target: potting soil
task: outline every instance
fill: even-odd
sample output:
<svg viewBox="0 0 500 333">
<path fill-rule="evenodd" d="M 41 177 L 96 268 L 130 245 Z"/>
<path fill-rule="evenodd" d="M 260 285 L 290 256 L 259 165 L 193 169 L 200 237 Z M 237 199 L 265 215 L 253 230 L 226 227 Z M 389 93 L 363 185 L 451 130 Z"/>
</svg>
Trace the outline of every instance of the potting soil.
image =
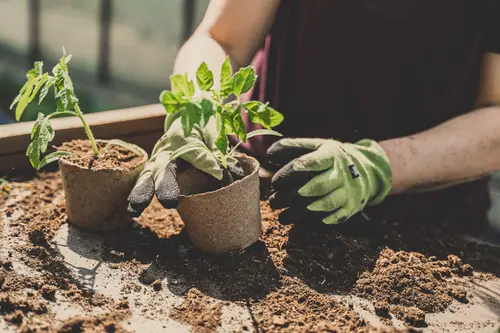
<svg viewBox="0 0 500 333">
<path fill-rule="evenodd" d="M 500 249 L 465 241 L 454 233 L 451 227 L 437 225 L 433 228 L 396 222 L 369 221 L 372 228 L 361 231 L 338 230 L 331 227 L 306 221 L 299 226 L 281 226 L 277 220 L 278 212 L 271 209 L 264 199 L 261 204 L 263 230 L 262 239 L 244 251 L 221 255 L 208 255 L 193 247 L 175 210 L 166 210 L 155 200 L 134 225 L 120 230 L 98 234 L 87 234 L 74 229 L 66 220 L 63 191 L 59 173 L 42 173 L 31 180 L 15 182 L 0 190 L 0 217 L 3 221 L 0 278 L 0 312 L 6 332 L 245 332 L 487 332 L 500 326 Z M 115 273 L 122 287 L 105 295 L 94 277 L 100 269 Z M 78 251 L 84 260 L 98 262 L 93 269 L 75 268 L 66 259 L 67 250 Z M 67 245 L 61 245 L 58 238 L 64 229 L 68 234 Z M 153 323 L 153 331 L 144 324 L 131 326 L 138 317 L 145 323 Z M 478 303 L 486 312 L 476 314 Z M 109 272 L 109 287 L 115 276 Z M 460 314 L 459 321 L 452 315 Z"/>
</svg>

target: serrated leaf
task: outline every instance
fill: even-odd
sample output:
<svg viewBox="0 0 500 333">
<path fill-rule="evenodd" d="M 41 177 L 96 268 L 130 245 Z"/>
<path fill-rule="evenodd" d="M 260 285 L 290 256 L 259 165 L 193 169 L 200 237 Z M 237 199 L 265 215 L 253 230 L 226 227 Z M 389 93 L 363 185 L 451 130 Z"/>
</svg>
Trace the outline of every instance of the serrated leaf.
<svg viewBox="0 0 500 333">
<path fill-rule="evenodd" d="M 37 141 L 32 141 L 29 145 L 26 152 L 26 156 L 28 156 L 32 167 L 38 170 L 38 168 L 40 161 L 40 155 L 39 142 Z"/>
<path fill-rule="evenodd" d="M 232 125 L 234 133 L 236 134 L 239 139 L 246 143 L 247 138 L 246 131 L 246 125 L 240 113 L 241 108 L 242 110 L 242 105 L 239 105 L 237 111 L 232 116 Z"/>
<path fill-rule="evenodd" d="M 45 83 L 44 87 L 41 90 L 38 103 L 39 103 L 40 105 L 47 95 L 50 88 L 53 84 L 54 82 L 54 78 L 50 77 L 49 78 Z"/>
<path fill-rule="evenodd" d="M 43 71 L 43 62 L 41 61 L 36 61 L 35 63 L 34 61 L 34 65 L 33 69 L 29 70 L 27 73 L 27 78 L 29 79 L 31 77 L 35 78 L 39 76 L 40 76 Z"/>
<path fill-rule="evenodd" d="M 43 114 L 39 113 L 35 122 L 32 130 L 31 137 L 32 141 L 28 147 L 26 154 L 29 157 L 31 165 L 35 168 L 38 169 L 40 162 L 40 155 L 46 151 L 48 147 L 49 142 L 53 140 L 55 134 L 51 126 L 49 119 L 44 116 Z"/>
<path fill-rule="evenodd" d="M 217 147 L 222 153 L 223 155 L 227 153 L 228 144 L 228 140 L 226 132 L 225 124 L 225 120 L 222 114 L 217 112 L 216 117 L 217 137 L 215 143 Z"/>
<path fill-rule="evenodd" d="M 188 79 L 187 74 L 176 74 L 170 76 L 172 91 L 175 95 L 184 97 L 189 101 L 194 94 L 194 85 L 191 80 L 190 82 Z"/>
<path fill-rule="evenodd" d="M 229 58 L 227 56 L 221 68 L 220 85 L 220 93 L 223 98 L 227 97 L 232 93 L 233 87 L 233 83 L 231 66 Z"/>
<path fill-rule="evenodd" d="M 201 90 L 205 91 L 209 91 L 212 87 L 214 82 L 213 79 L 213 74 L 208 68 L 205 62 L 202 62 L 198 69 L 197 68 L 196 76 L 198 85 Z"/>
<path fill-rule="evenodd" d="M 199 123 L 202 128 L 204 128 L 208 123 L 210 119 L 214 114 L 213 105 L 211 101 L 207 99 L 204 99 L 199 102 L 199 105 L 201 110 L 200 123 Z"/>
<path fill-rule="evenodd" d="M 189 103 L 184 105 L 181 109 L 181 121 L 184 132 L 184 134 L 186 137 L 190 135 L 195 124 L 199 124 L 201 116 L 201 111 L 197 104 Z"/>
<path fill-rule="evenodd" d="M 279 125 L 285 119 L 281 113 L 270 107 L 268 105 L 258 101 L 252 101 L 244 103 L 245 110 L 248 110 L 250 120 L 254 123 L 260 124 L 264 127 L 268 129 Z"/>
<path fill-rule="evenodd" d="M 224 154 L 228 153 L 227 152 L 228 146 L 228 140 L 226 132 L 224 128 L 222 129 L 224 130 L 219 131 L 215 143 L 218 149 Z"/>
<path fill-rule="evenodd" d="M 28 103 L 31 103 L 33 100 L 37 95 L 40 90 L 45 84 L 49 78 L 49 77 L 48 73 L 46 73 L 44 74 L 38 78 L 37 77 L 37 82 L 35 86 L 29 99 Z"/>
<path fill-rule="evenodd" d="M 36 168 L 39 170 L 45 166 L 53 162 L 58 161 L 61 157 L 73 155 L 71 152 L 61 151 L 57 151 L 47 155 L 40 161 L 39 162 Z"/>
<path fill-rule="evenodd" d="M 177 96 L 172 92 L 167 90 L 164 90 L 160 95 L 160 101 L 163 105 L 167 113 L 169 114 L 177 112 L 181 106 L 181 102 Z"/>
<path fill-rule="evenodd" d="M 233 76 L 233 89 L 232 93 L 238 97 L 242 94 L 248 92 L 253 86 L 256 80 L 256 76 L 253 67 L 249 66 L 248 67 L 242 68 Z"/>
</svg>

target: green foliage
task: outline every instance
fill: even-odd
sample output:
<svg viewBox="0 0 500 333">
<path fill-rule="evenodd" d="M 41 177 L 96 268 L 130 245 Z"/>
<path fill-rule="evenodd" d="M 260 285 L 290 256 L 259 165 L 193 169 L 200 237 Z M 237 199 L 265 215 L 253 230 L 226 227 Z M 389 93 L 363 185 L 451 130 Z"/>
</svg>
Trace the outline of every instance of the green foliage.
<svg viewBox="0 0 500 333">
<path fill-rule="evenodd" d="M 281 136 L 281 134 L 270 129 L 279 125 L 284 119 L 283 115 L 265 103 L 254 101 L 243 103 L 240 100 L 241 95 L 250 91 L 256 82 L 257 76 L 252 66 L 244 67 L 233 74 L 228 56 L 221 66 L 220 89 L 214 89 L 214 75 L 205 62 L 201 63 L 196 73 L 196 79 L 199 90 L 210 94 L 197 94 L 193 82 L 189 80 L 187 74 L 175 74 L 170 77 L 171 91 L 165 89 L 160 95 L 160 101 L 164 106 L 169 118 L 175 119 L 180 116 L 185 137 L 189 136 L 195 126 L 205 127 L 211 117 L 216 116 L 217 136 L 215 144 L 220 153 L 219 158 L 224 166 L 228 157 L 240 143 L 246 142 L 248 138 L 258 135 L 272 135 Z M 246 127 L 242 117 L 242 112 L 246 112 L 252 122 L 262 125 L 265 129 L 258 130 L 250 133 L 246 133 Z M 191 147 L 181 147 L 172 155 L 177 157 L 187 152 L 203 148 L 195 145 Z M 241 141 L 229 151 L 229 142 L 228 135 L 234 135 Z"/>
<path fill-rule="evenodd" d="M 53 88 L 56 105 L 56 110 L 47 116 L 39 112 L 32 129 L 31 140 L 26 152 L 32 166 L 38 170 L 50 163 L 56 161 L 61 157 L 69 154 L 68 152 L 58 151 L 47 155 L 42 158 L 42 156 L 47 150 L 49 143 L 54 139 L 55 134 L 50 122 L 50 118 L 63 115 L 70 115 L 79 117 L 81 121 L 93 148 L 96 157 L 98 152 L 95 140 L 88 126 L 78 105 L 79 101 L 74 92 L 73 84 L 69 75 L 69 69 L 68 64 L 72 55 L 67 55 L 63 47 L 63 55 L 57 64 L 52 68 L 52 76 L 48 73 L 43 73 L 43 64 L 40 60 L 34 63 L 34 68 L 28 71 L 26 75 L 27 80 L 10 106 L 11 109 L 16 106 L 15 112 L 16 120 L 19 121 L 30 103 L 32 103 L 38 94 L 38 106 L 42 103 L 48 95 L 50 88 Z"/>
</svg>

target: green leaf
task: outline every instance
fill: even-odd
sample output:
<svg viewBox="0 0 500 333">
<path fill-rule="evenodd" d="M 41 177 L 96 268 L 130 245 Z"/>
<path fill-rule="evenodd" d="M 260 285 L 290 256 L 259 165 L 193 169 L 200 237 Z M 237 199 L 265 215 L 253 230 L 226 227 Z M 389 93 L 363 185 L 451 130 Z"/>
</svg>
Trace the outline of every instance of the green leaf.
<svg viewBox="0 0 500 333">
<path fill-rule="evenodd" d="M 182 116 L 180 111 L 173 113 L 167 115 L 165 121 L 164 125 L 164 129 L 165 135 L 167 131 L 175 120 Z"/>
<path fill-rule="evenodd" d="M 258 101 L 252 101 L 244 103 L 245 110 L 248 110 L 250 120 L 254 123 L 260 124 L 264 127 L 268 129 L 279 125 L 284 119 L 283 115 L 279 112 L 265 104 Z"/>
<path fill-rule="evenodd" d="M 220 85 L 220 93 L 223 98 L 227 97 L 232 93 L 233 87 L 233 83 L 231 66 L 229 58 L 227 56 L 221 68 Z"/>
<path fill-rule="evenodd" d="M 201 110 L 195 103 L 189 103 L 184 105 L 181 109 L 182 114 L 181 117 L 181 121 L 184 132 L 184 134 L 186 137 L 190 135 L 195 124 L 199 124 L 201 116 Z"/>
<path fill-rule="evenodd" d="M 270 135 L 277 136 L 281 137 L 283 135 L 280 133 L 272 130 L 264 129 L 258 129 L 247 133 L 247 139 L 249 139 L 256 136 L 266 135 Z"/>
<path fill-rule="evenodd" d="M 181 106 L 181 101 L 173 92 L 166 90 L 164 90 L 160 95 L 160 101 L 163 105 L 165 109 L 168 114 L 177 112 Z"/>
<path fill-rule="evenodd" d="M 29 70 L 27 73 L 27 78 L 29 79 L 31 77 L 35 78 L 39 76 L 40 76 L 43 71 L 43 62 L 41 61 L 36 61 L 35 63 L 34 61 L 34 65 L 33 69 Z"/>
<path fill-rule="evenodd" d="M 44 116 L 43 114 L 39 113 L 37 119 L 34 124 L 32 131 L 31 136 L 32 141 L 28 147 L 26 154 L 29 158 L 32 166 L 37 169 L 38 169 L 40 161 L 40 155 L 45 152 L 46 152 L 49 142 L 53 140 L 55 134 L 51 126 L 49 119 Z"/>
<path fill-rule="evenodd" d="M 53 77 L 49 77 L 45 84 L 40 93 L 39 99 L 39 103 L 40 105 L 47 95 L 50 88 L 54 83 L 55 81 Z"/>
<path fill-rule="evenodd" d="M 248 92 L 253 86 L 256 80 L 255 72 L 253 67 L 249 66 L 248 67 L 242 68 L 237 72 L 235 74 L 233 78 L 233 94 L 239 97 L 243 93 Z"/>
<path fill-rule="evenodd" d="M 180 147 L 173 152 L 170 156 L 170 160 L 172 161 L 176 159 L 189 152 L 197 150 L 202 151 L 200 150 L 207 151 L 211 154 L 214 154 L 200 141 L 196 141 L 198 142 L 192 142 Z"/>
<path fill-rule="evenodd" d="M 26 156 L 28 156 L 32 167 L 38 170 L 38 168 L 40 161 L 40 155 L 39 142 L 37 141 L 32 141 L 29 145 L 26 152 Z"/>
<path fill-rule="evenodd" d="M 42 88 L 49 78 L 49 77 L 48 73 L 46 73 L 44 74 L 38 78 L 37 77 L 37 82 L 35 86 L 29 99 L 28 103 L 31 103 L 33 100 L 37 95 L 41 88 Z"/>
<path fill-rule="evenodd" d="M 199 88 L 204 91 L 209 91 L 212 87 L 214 82 L 213 79 L 213 74 L 208 68 L 205 62 L 202 62 L 198 69 L 196 73 L 197 81 Z"/>
<path fill-rule="evenodd" d="M 17 104 L 15 112 L 15 116 L 17 121 L 18 121 L 22 118 L 21 117 L 29 103 L 30 97 L 36 83 L 36 79 L 32 77 L 31 76 L 28 80 L 26 88 L 23 93 L 20 97 Z"/>
<path fill-rule="evenodd" d="M 184 74 L 177 74 L 170 76 L 170 79 L 173 93 L 178 96 L 183 96 L 189 101 L 194 94 L 194 84 L 193 82 L 188 80 L 187 74 L 186 73 Z"/>
<path fill-rule="evenodd" d="M 199 102 L 199 106 L 201 110 L 200 125 L 203 128 L 207 125 L 211 117 L 214 115 L 213 104 L 210 100 L 206 99 L 204 99 Z"/>
<path fill-rule="evenodd" d="M 224 117 L 219 113 L 216 114 L 217 128 L 217 132 L 218 132 L 215 144 L 216 144 L 217 148 L 221 151 L 223 155 L 227 153 L 228 143 L 228 139 L 227 137 L 226 130 L 224 122 Z"/>
<path fill-rule="evenodd" d="M 37 170 L 39 170 L 48 164 L 49 164 L 58 160 L 62 157 L 67 156 L 74 155 L 73 153 L 64 151 L 57 151 L 47 155 L 41 160 L 37 166 Z"/>
<path fill-rule="evenodd" d="M 229 120 L 231 124 L 232 130 L 232 131 L 238 138 L 244 142 L 246 142 L 247 138 L 246 131 L 246 126 L 242 117 L 241 116 L 241 111 L 244 105 L 240 104 L 233 112 L 230 116 Z"/>
</svg>

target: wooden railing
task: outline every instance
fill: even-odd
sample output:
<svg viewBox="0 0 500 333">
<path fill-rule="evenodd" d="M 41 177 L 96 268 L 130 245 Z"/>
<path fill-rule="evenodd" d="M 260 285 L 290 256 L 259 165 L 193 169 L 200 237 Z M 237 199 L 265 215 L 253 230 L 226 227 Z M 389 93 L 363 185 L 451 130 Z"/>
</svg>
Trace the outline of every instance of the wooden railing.
<svg viewBox="0 0 500 333">
<path fill-rule="evenodd" d="M 85 117 L 96 138 L 103 139 L 111 139 L 115 138 L 125 140 L 143 147 L 149 153 L 158 139 L 163 134 L 165 114 L 162 104 L 154 104 L 138 107 L 107 111 L 85 115 Z M 19 174 L 32 168 L 25 153 L 30 141 L 30 135 L 33 122 L 22 122 L 8 125 L 0 125 L 0 176 L 4 175 Z M 74 139 L 85 139 L 86 137 L 80 121 L 77 117 L 65 117 L 51 120 L 56 135 L 51 145 L 57 146 L 64 142 Z"/>
</svg>

